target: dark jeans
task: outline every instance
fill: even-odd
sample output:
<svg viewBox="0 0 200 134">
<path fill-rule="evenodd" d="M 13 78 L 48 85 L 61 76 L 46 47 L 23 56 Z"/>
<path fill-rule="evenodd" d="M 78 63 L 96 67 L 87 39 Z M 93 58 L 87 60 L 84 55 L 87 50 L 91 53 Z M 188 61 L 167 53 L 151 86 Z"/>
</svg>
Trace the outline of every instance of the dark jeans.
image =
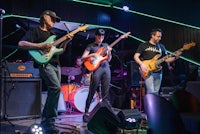
<svg viewBox="0 0 200 134">
<path fill-rule="evenodd" d="M 92 73 L 90 85 L 89 89 L 89 93 L 86 101 L 85 113 L 88 113 L 89 107 L 94 95 L 96 91 L 98 91 L 99 84 L 101 83 L 101 93 L 102 99 L 108 101 L 109 97 L 108 99 L 109 91 L 109 87 L 111 79 L 111 72 L 109 66 L 108 62 L 107 64 L 106 62 L 105 64 L 101 65 L 97 70 Z"/>
<path fill-rule="evenodd" d="M 48 92 L 46 102 L 43 111 L 42 116 L 41 125 L 45 127 L 49 127 L 54 126 L 55 120 L 55 119 L 57 116 L 57 109 L 60 92 L 61 74 L 60 66 L 58 65 L 46 64 L 48 65 L 40 66 L 39 68 L 41 77 L 45 80 L 45 84 L 46 84 L 48 88 Z"/>
</svg>

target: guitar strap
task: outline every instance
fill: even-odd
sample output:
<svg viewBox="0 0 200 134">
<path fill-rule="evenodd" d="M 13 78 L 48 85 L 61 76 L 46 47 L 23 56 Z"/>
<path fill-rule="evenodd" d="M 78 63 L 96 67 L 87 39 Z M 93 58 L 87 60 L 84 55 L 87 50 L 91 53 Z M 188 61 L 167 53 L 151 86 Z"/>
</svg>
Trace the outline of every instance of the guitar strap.
<svg viewBox="0 0 200 134">
<path fill-rule="evenodd" d="M 162 51 L 160 43 L 157 43 L 158 48 L 160 53 L 160 58 L 162 55 Z"/>
</svg>

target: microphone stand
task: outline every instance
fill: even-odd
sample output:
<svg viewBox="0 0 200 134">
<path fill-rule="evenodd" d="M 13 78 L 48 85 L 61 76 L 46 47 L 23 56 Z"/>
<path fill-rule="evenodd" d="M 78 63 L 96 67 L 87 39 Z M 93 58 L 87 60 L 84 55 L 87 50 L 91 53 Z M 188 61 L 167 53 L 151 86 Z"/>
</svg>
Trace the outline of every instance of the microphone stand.
<svg viewBox="0 0 200 134">
<path fill-rule="evenodd" d="M 3 114 L 4 112 L 3 119 L 3 120 L 7 121 L 10 125 L 15 126 L 12 122 L 11 123 L 9 119 L 8 121 L 7 106 L 7 101 L 10 94 L 11 93 L 10 90 L 7 92 L 6 93 L 7 89 L 7 83 L 6 85 L 7 78 L 6 80 L 7 76 L 7 71 L 9 75 L 10 74 L 8 69 L 7 62 L 8 61 L 3 62 L 6 64 L 4 66 L 2 63 L 2 68 L 4 68 L 2 72 L 3 74 L 3 79 L 1 79 L 5 82 L 1 84 L 3 84 L 2 89 L 3 87 L 3 99 L 4 105 L 3 103 L 4 109 Z M 12 85 L 12 89 L 11 89 L 12 91 L 15 87 L 12 79 L 11 78 Z"/>
<path fill-rule="evenodd" d="M 1 93 L 1 98 L 3 98 L 3 100 L 1 102 L 3 101 L 3 105 L 2 103 L 1 105 L 1 109 L 2 109 L 2 105 L 4 106 L 3 109 L 4 107 L 4 111 L 1 111 L 1 115 L 3 118 L 3 120 L 8 121 L 8 123 L 12 125 L 12 126 L 16 126 L 13 123 L 8 120 L 7 110 L 5 109 L 7 109 L 6 106 L 7 102 L 6 104 L 7 99 L 6 88 L 7 88 L 6 81 L 6 72 L 8 68 L 6 68 L 6 61 L 5 63 L 5 67 L 2 63 L 4 59 L 2 57 L 2 32 L 3 18 L 3 14 L 5 14 L 5 10 L 4 10 L 0 8 L 0 68 L 1 78 L 0 76 L 1 80 L 1 86 L 0 84 L 1 90 L 0 89 Z M 2 75 L 3 73 L 3 77 Z M 4 79 L 4 83 L 3 81 Z"/>
</svg>

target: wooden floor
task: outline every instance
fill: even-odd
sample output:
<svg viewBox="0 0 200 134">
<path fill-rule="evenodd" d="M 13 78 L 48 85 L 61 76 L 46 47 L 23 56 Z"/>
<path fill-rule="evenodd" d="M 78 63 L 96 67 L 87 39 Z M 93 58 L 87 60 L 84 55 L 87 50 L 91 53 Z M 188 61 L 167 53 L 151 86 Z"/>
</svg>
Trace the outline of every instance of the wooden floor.
<svg viewBox="0 0 200 134">
<path fill-rule="evenodd" d="M 77 113 L 77 112 L 75 113 L 59 115 L 56 120 L 56 126 L 60 131 L 60 133 L 64 133 L 63 132 L 71 134 L 72 133 L 85 133 L 87 130 L 87 123 L 84 123 L 82 120 L 83 113 Z M 14 134 L 18 132 L 18 133 L 23 134 L 28 133 L 28 129 L 29 129 L 31 125 L 36 124 L 40 124 L 41 119 L 39 118 L 31 119 L 27 118 L 25 119 L 21 119 L 7 120 L 9 121 L 3 120 L 1 121 L 1 125 L 0 134 Z"/>
<path fill-rule="evenodd" d="M 63 134 L 93 134 L 92 132 L 88 130 L 87 125 L 87 123 L 84 123 L 82 120 L 83 113 L 77 112 L 74 112 L 70 113 L 63 113 L 57 117 L 56 122 L 56 126 L 59 130 L 60 132 L 58 133 Z M 28 134 L 30 126 L 34 124 L 40 124 L 40 118 L 29 119 L 25 118 L 27 119 L 21 119 L 7 120 L 9 121 L 3 120 L 1 121 L 0 134 Z M 131 134 L 136 134 L 136 131 L 134 130 L 125 130 L 119 129 L 119 134 L 126 134 L 124 133 Z M 145 134 L 148 132 L 145 130 L 140 130 L 139 134 Z"/>
</svg>

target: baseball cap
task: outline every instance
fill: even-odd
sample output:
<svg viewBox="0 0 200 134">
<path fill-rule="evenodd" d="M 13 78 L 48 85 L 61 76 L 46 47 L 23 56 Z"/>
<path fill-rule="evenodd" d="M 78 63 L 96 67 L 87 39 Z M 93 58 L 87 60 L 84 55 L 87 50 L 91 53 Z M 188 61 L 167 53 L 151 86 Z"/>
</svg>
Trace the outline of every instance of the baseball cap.
<svg viewBox="0 0 200 134">
<path fill-rule="evenodd" d="M 60 22 L 61 20 L 61 18 L 56 15 L 56 13 L 50 10 L 45 10 L 41 15 L 41 17 L 46 14 L 47 15 L 52 16 L 50 17 L 55 18 L 56 22 Z"/>
<path fill-rule="evenodd" d="M 105 35 L 105 31 L 102 29 L 97 29 L 95 33 L 95 35 Z"/>
</svg>

